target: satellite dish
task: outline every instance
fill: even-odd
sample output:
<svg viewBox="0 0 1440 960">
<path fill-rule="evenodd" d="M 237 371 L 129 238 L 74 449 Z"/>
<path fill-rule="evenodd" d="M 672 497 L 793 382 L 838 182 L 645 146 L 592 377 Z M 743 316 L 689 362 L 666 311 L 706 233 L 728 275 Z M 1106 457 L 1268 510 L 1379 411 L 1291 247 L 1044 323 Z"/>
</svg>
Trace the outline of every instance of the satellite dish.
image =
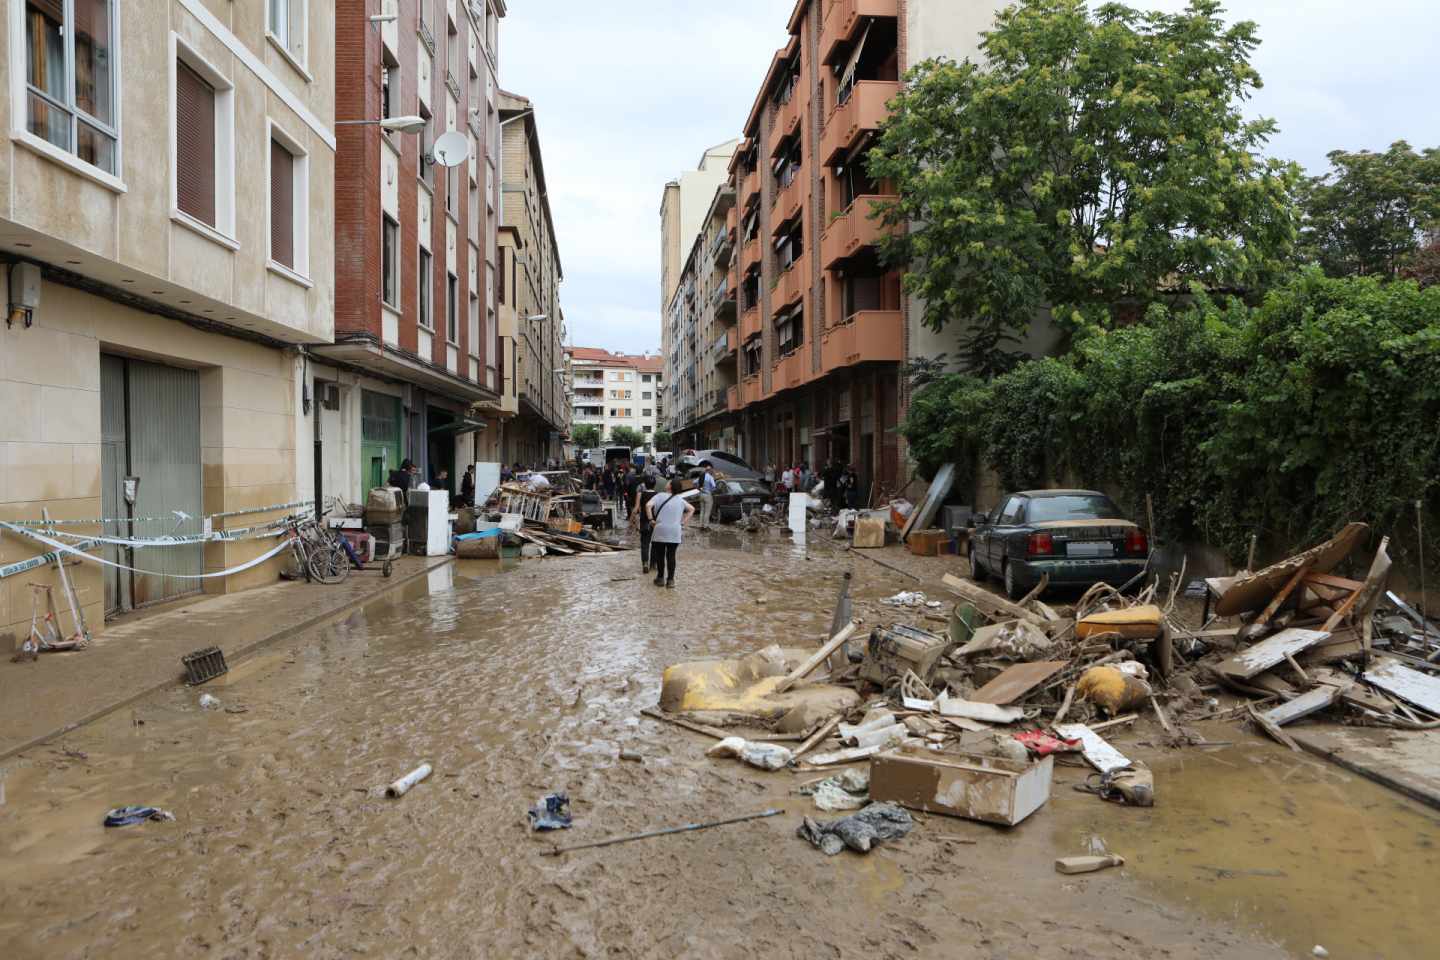
<svg viewBox="0 0 1440 960">
<path fill-rule="evenodd" d="M 432 155 L 435 162 L 445 167 L 456 167 L 467 160 L 469 151 L 468 137 L 457 131 L 450 131 L 440 136 L 435 142 L 432 148 Z"/>
</svg>

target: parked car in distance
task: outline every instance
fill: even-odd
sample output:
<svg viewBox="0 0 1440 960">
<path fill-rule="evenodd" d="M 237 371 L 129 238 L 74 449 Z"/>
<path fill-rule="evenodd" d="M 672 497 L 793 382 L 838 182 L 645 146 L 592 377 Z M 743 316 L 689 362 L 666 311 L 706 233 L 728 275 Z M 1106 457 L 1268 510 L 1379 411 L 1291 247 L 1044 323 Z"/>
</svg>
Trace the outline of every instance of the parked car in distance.
<svg viewBox="0 0 1440 960">
<path fill-rule="evenodd" d="M 1007 495 L 987 514 L 976 514 L 968 547 L 972 578 L 979 582 L 993 575 L 1001 578 L 1010 599 L 1022 598 L 1048 573 L 1050 587 L 1086 587 L 1101 582 L 1120 587 L 1143 571 L 1149 562 L 1150 546 L 1147 532 L 1126 518 L 1107 495 L 1094 491 L 1061 489 L 1023 491 Z"/>
<path fill-rule="evenodd" d="M 773 505 L 774 499 L 769 486 L 760 481 L 741 479 L 725 479 L 718 481 L 714 499 L 714 508 L 716 517 L 723 522 L 739 521 L 750 513 L 763 510 L 764 505 Z"/>
<path fill-rule="evenodd" d="M 713 465 L 718 475 L 731 479 L 764 482 L 763 473 L 755 469 L 737 455 L 721 450 L 702 450 L 684 454 L 677 465 L 677 474 L 691 479 L 706 466 Z"/>
</svg>

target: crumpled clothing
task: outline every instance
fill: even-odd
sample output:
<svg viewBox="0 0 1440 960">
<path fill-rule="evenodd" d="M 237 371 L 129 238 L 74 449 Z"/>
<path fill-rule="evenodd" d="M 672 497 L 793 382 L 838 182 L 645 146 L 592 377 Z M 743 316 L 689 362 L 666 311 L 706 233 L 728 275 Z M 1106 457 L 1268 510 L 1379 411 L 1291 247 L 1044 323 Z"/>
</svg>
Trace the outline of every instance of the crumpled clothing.
<svg viewBox="0 0 1440 960">
<path fill-rule="evenodd" d="M 828 856 L 834 856 L 847 847 L 861 853 L 868 853 L 876 842 L 902 838 L 913 829 L 914 821 L 906 810 L 893 803 L 871 803 L 854 815 L 833 821 L 818 821 L 806 816 L 797 830 L 797 836 L 807 840 Z"/>
<path fill-rule="evenodd" d="M 752 766 L 767 770 L 778 770 L 787 766 L 793 758 L 793 752 L 787 748 L 769 743 L 748 741 L 740 737 L 728 737 L 718 742 L 706 750 L 706 756 L 717 757 L 733 756 Z"/>
<path fill-rule="evenodd" d="M 886 605 L 904 607 L 924 607 L 935 609 L 942 607 L 941 601 L 930 601 L 925 593 L 918 591 L 903 591 L 891 597 L 883 598 L 880 602 Z"/>
<path fill-rule="evenodd" d="M 1081 750 L 1081 741 L 1077 739 L 1073 740 L 1057 737 L 1039 730 L 1034 730 L 1014 734 L 1013 738 L 1025 746 L 1030 753 L 1041 757 L 1060 752 L 1077 752 Z"/>
<path fill-rule="evenodd" d="M 148 821 L 176 821 L 175 815 L 158 807 L 133 805 L 111 809 L 106 815 L 103 826 L 110 827 L 120 827 Z"/>
<path fill-rule="evenodd" d="M 839 774 L 801 788 L 800 794 L 812 796 L 817 809 L 828 812 L 863 809 L 869 802 L 868 790 L 869 775 L 867 770 L 851 768 Z"/>
<path fill-rule="evenodd" d="M 541 798 L 536 806 L 527 811 L 532 831 L 545 831 L 567 829 L 573 824 L 569 806 L 570 802 L 567 793 L 554 793 Z"/>
</svg>

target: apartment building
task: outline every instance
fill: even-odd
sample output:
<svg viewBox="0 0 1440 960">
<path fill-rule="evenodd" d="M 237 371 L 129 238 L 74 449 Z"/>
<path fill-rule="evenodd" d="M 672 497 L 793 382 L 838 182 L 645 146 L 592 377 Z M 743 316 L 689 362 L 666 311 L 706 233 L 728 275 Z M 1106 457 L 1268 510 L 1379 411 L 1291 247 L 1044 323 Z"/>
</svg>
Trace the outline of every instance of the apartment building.
<svg viewBox="0 0 1440 960">
<path fill-rule="evenodd" d="M 882 268 L 875 251 L 884 226 L 869 217 L 875 202 L 893 189 L 868 177 L 863 160 L 909 67 L 931 57 L 976 58 L 981 32 L 990 26 L 1002 0 L 962 4 L 947 0 L 798 0 L 786 24 L 787 42 L 772 59 L 743 127 L 744 136 L 731 161 L 729 187 L 734 193 L 732 253 L 728 262 L 728 289 L 736 292 L 737 333 L 732 354 L 726 304 L 713 317 L 695 316 L 695 408 L 676 414 L 676 427 L 689 438 L 702 433 L 709 443 L 733 429 L 735 450 L 754 463 L 838 460 L 855 464 L 867 491 L 876 483 L 893 492 L 907 479 L 903 443 L 896 430 L 907 402 L 901 367 L 910 358 L 955 352 L 956 329 L 937 334 L 922 326 L 923 306 L 902 294 L 900 273 Z M 732 363 L 737 381 L 727 389 L 726 409 L 705 416 L 704 383 L 727 384 Z M 698 255 L 676 285 L 683 293 L 702 288 L 709 265 Z M 718 195 L 708 220 L 718 264 L 725 256 Z M 667 328 L 685 329 L 686 318 L 673 299 L 667 303 Z M 687 339 L 665 353 L 688 363 Z M 709 352 L 700 349 L 708 319 Z M 681 378 L 676 403 L 688 396 Z M 1030 347 L 1043 350 L 1043 335 Z"/>
<path fill-rule="evenodd" d="M 502 385 L 500 409 L 504 419 L 501 431 L 502 462 L 532 464 L 562 457 L 562 442 L 569 429 L 571 410 L 566 390 L 564 342 L 566 334 L 559 293 L 563 272 L 549 200 L 534 105 L 526 98 L 501 90 L 500 107 L 502 138 L 501 171 L 502 209 L 497 265 Z"/>
<path fill-rule="evenodd" d="M 320 412 L 312 442 L 321 465 L 313 485 L 320 495 L 359 500 L 405 458 L 414 460 L 431 483 L 445 469 L 453 493 L 468 462 L 499 460 L 500 354 L 496 290 L 499 128 L 498 41 L 505 0 L 337 0 L 330 13 L 335 32 L 333 72 L 338 89 L 336 176 L 326 187 L 335 209 L 335 343 L 315 348 L 308 376 Z M 465 147 L 462 153 L 436 148 L 445 134 L 456 134 Z M 377 14 L 394 15 L 390 21 L 372 21 Z"/>
<path fill-rule="evenodd" d="M 729 179 L 729 163 L 740 141 L 732 139 L 706 149 L 695 170 L 685 171 L 677 179 L 665 183 L 660 210 L 662 245 L 661 284 L 661 311 L 667 309 L 678 284 L 680 274 L 691 246 L 701 227 L 706 209 L 716 189 Z"/>
<path fill-rule="evenodd" d="M 335 19 L 332 5 L 298 0 L 227 4 L 190 0 L 11 0 L 0 7 L 0 66 L 6 93 L 0 97 L 0 292 L 8 306 L 0 337 L 0 519 L 75 521 L 125 518 L 117 523 L 61 525 L 61 532 L 151 538 L 263 524 L 311 493 L 313 421 L 306 397 L 304 348 L 331 341 L 334 300 L 331 189 L 335 160 Z M 211 580 L 198 576 L 239 567 L 271 550 L 276 541 L 251 539 L 138 550 L 109 544 L 104 556 L 127 569 L 82 564 L 70 573 L 92 632 L 99 632 L 105 615 L 192 593 L 234 591 L 276 578 L 279 559 Z M 49 566 L 0 577 L 0 633 L 28 634 L 34 582 L 52 582 Z M 0 567 L 38 554 L 34 543 L 8 531 L 0 539 Z"/>
<path fill-rule="evenodd" d="M 569 347 L 566 351 L 570 381 L 573 392 L 573 427 L 592 425 L 600 428 L 602 440 L 609 439 L 616 427 L 628 427 L 640 433 L 647 441 L 659 430 L 663 415 L 664 361 L 659 356 L 617 354 L 601 348 Z"/>
</svg>

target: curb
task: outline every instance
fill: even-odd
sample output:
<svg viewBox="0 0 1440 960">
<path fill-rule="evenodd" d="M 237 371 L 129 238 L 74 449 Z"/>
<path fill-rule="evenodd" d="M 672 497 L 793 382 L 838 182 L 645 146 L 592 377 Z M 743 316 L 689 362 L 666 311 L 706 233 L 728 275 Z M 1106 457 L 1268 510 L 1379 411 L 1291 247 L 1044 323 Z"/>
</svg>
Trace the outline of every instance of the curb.
<svg viewBox="0 0 1440 960">
<path fill-rule="evenodd" d="M 339 608 L 318 614 L 308 619 L 293 623 L 273 633 L 231 650 L 224 650 L 227 664 L 232 666 L 260 649 L 345 618 L 359 608 L 369 604 L 455 561 L 454 556 L 447 556 L 439 562 L 404 577 L 392 578 L 378 591 Z M 170 678 L 156 682 L 103 707 L 93 710 L 79 719 L 13 747 L 0 751 L 0 761 L 6 760 L 78 729 L 177 683 L 183 676 L 183 672 L 178 672 Z"/>
</svg>

